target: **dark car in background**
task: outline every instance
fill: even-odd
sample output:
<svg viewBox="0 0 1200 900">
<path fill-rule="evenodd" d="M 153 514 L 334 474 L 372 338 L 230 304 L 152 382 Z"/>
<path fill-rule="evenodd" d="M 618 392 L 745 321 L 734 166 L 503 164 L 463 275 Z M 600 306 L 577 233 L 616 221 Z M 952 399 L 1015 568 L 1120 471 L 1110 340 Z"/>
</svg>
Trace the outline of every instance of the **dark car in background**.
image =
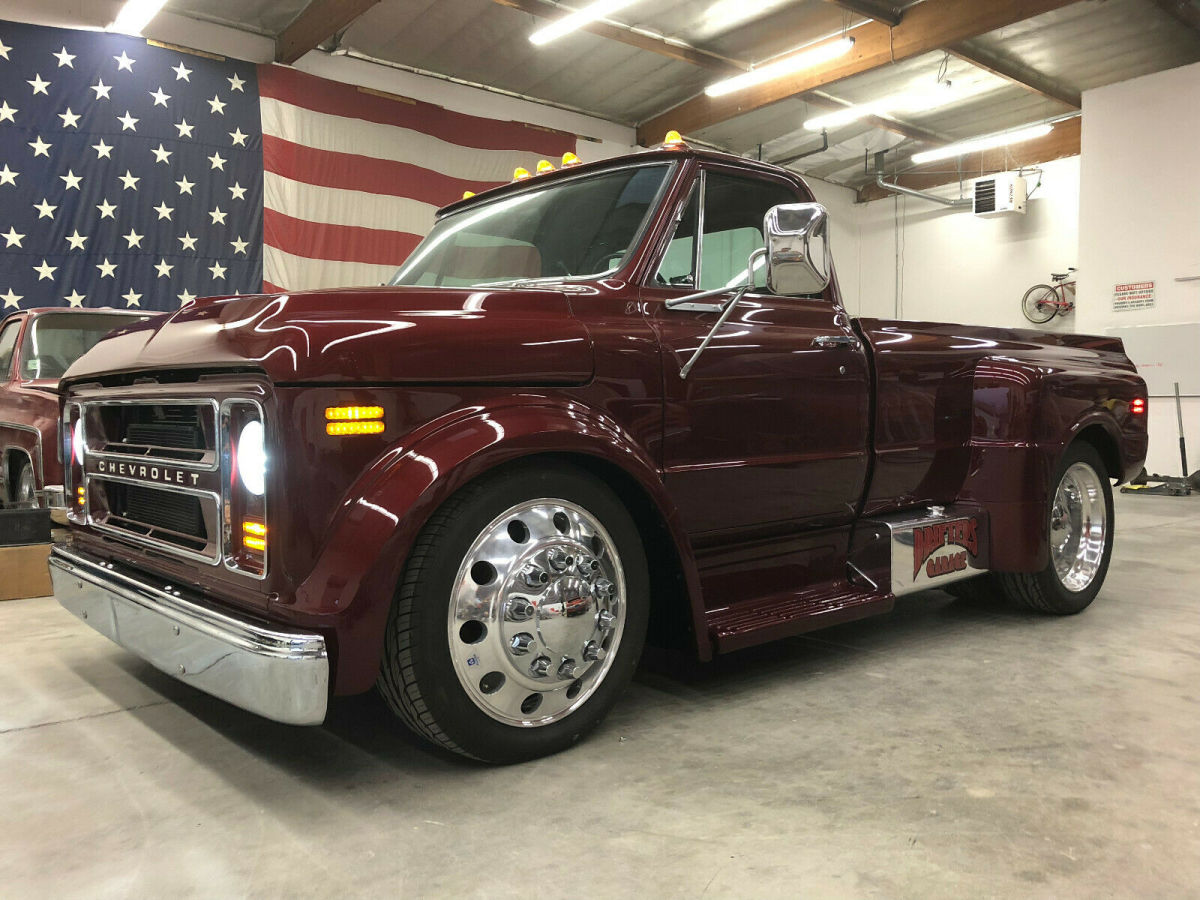
<svg viewBox="0 0 1200 900">
<path fill-rule="evenodd" d="M 146 319 L 145 314 L 106 310 L 45 308 L 18 311 L 0 320 L 0 504 L 37 505 L 61 508 L 64 504 L 62 489 L 62 468 L 56 445 L 58 417 L 58 382 L 69 366 L 112 330 Z"/>
</svg>

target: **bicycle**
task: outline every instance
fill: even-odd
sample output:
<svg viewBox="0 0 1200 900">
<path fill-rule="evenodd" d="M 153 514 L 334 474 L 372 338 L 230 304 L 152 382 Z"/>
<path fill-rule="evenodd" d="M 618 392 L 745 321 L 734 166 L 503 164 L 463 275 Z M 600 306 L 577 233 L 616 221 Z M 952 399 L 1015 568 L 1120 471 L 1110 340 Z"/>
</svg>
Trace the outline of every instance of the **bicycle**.
<svg viewBox="0 0 1200 900">
<path fill-rule="evenodd" d="M 1075 307 L 1076 279 L 1066 280 L 1076 271 L 1076 267 L 1068 267 L 1068 273 L 1052 273 L 1053 285 L 1038 284 L 1030 288 L 1024 295 L 1022 301 L 1022 312 L 1029 321 L 1036 324 L 1043 324 L 1050 321 L 1056 315 L 1065 315 L 1073 311 Z M 1066 296 L 1070 290 L 1070 299 Z"/>
</svg>

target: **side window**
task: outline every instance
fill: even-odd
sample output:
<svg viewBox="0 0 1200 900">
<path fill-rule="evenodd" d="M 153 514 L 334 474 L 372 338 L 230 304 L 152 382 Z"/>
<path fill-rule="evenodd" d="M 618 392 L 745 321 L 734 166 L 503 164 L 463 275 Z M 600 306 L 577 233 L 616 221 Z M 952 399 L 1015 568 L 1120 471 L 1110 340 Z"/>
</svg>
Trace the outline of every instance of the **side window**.
<svg viewBox="0 0 1200 900">
<path fill-rule="evenodd" d="M 20 329 L 20 321 L 11 321 L 0 330 L 0 382 L 5 382 L 9 380 L 12 361 L 18 333 Z"/>
<path fill-rule="evenodd" d="M 688 201 L 656 275 L 656 284 L 692 288 L 695 284 L 695 237 L 698 225 L 700 184 L 698 179 L 693 187 Z"/>
<path fill-rule="evenodd" d="M 785 184 L 710 171 L 706 173 L 699 289 L 706 290 L 736 286 L 746 281 L 748 258 L 752 252 L 765 246 L 762 228 L 764 216 L 770 207 L 780 204 L 798 202 L 795 194 Z M 765 285 L 765 269 L 759 268 L 754 272 L 756 285 Z"/>
</svg>

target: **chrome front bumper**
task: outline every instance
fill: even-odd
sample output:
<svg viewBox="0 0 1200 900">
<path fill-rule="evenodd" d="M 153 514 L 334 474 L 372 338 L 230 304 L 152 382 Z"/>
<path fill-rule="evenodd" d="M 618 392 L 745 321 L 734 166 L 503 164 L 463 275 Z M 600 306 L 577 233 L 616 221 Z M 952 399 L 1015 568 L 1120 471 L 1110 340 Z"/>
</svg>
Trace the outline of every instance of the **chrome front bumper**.
<svg viewBox="0 0 1200 900">
<path fill-rule="evenodd" d="M 144 578 L 127 575 L 78 551 L 55 546 L 50 559 L 50 569 L 56 597 L 62 606 L 104 635 L 169 675 L 237 706 L 279 722 L 301 725 L 321 724 L 327 711 L 329 684 L 329 660 L 323 636 L 280 631 L 244 621 L 184 599 L 178 588 L 153 586 Z"/>
</svg>

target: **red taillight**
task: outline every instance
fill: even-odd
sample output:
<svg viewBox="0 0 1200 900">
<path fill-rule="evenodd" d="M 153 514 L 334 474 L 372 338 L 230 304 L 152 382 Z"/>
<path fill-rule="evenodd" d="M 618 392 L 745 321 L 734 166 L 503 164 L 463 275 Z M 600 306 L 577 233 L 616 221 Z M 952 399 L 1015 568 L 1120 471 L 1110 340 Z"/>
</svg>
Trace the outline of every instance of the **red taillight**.
<svg viewBox="0 0 1200 900">
<path fill-rule="evenodd" d="M 1138 397 L 1132 400 L 1130 404 L 1130 413 L 1133 415 L 1144 415 L 1146 411 L 1146 399 Z"/>
</svg>

